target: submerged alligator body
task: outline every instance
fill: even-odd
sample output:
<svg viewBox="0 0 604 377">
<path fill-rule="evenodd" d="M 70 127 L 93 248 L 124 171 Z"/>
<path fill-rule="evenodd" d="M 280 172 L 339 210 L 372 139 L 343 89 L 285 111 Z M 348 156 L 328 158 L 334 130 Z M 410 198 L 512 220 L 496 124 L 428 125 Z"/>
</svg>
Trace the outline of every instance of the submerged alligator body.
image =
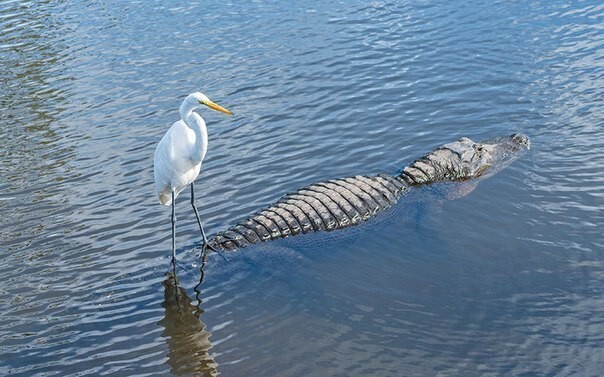
<svg viewBox="0 0 604 377">
<path fill-rule="evenodd" d="M 414 186 L 446 181 L 460 181 L 493 175 L 513 161 L 521 151 L 528 148 L 530 144 L 528 137 L 522 134 L 513 134 L 508 137 L 502 137 L 481 142 L 475 142 L 466 137 L 439 147 L 410 164 L 397 176 L 382 174 L 375 176 L 358 176 L 331 180 L 313 184 L 286 195 L 271 205 L 224 231 L 219 232 L 216 236 L 209 240 L 209 246 L 219 250 L 232 250 L 252 244 L 291 236 L 303 233 L 322 231 L 330 231 L 356 225 L 391 207 Z"/>
</svg>

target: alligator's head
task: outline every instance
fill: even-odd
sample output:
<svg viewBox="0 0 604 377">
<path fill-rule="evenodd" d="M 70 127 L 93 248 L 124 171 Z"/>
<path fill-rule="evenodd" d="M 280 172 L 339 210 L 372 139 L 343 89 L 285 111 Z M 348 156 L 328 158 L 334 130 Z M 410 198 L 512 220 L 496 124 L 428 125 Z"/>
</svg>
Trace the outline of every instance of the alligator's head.
<svg viewBox="0 0 604 377">
<path fill-rule="evenodd" d="M 404 169 L 400 176 L 404 180 L 409 184 L 423 184 L 441 181 L 454 181 L 470 179 L 494 174 L 508 165 L 523 151 L 530 147 L 530 140 L 525 134 L 516 133 L 506 137 L 501 137 L 481 142 L 475 142 L 468 138 L 464 137 L 455 142 L 446 144 L 427 154 L 414 162 Z"/>
</svg>

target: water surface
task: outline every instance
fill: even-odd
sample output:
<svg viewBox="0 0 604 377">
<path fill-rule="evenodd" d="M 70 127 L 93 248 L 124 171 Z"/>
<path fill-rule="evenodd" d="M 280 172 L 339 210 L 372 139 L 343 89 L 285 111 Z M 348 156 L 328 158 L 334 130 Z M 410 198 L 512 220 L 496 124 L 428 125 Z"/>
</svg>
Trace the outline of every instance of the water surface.
<svg viewBox="0 0 604 377">
<path fill-rule="evenodd" d="M 604 109 L 604 6 L 599 1 L 473 2 L 453 1 L 391 2 L 331 1 L 303 4 L 274 2 L 87 2 L 7 1 L 0 5 L 0 277 L 0 374 L 21 376 L 74 375 L 375 376 L 425 375 L 462 376 L 599 375 L 604 368 L 604 241 L 601 230 L 604 226 Z M 358 174 L 392 173 L 436 146 L 464 136 L 479 140 L 521 131 L 532 138 L 532 151 L 458 201 L 444 200 L 441 186 L 417 190 L 391 211 L 361 227 L 327 235 L 312 235 L 251 247 L 223 259 L 210 258 L 201 292 L 193 290 L 199 279 L 199 232 L 184 193 L 177 205 L 180 290 L 167 277 L 170 249 L 169 211 L 154 198 L 152 157 L 155 144 L 178 115 L 177 108 L 185 95 L 199 89 L 237 114 L 233 119 L 205 111 L 211 142 L 197 185 L 198 204 L 208 231 L 212 234 L 298 187 L 320 180 Z"/>
</svg>

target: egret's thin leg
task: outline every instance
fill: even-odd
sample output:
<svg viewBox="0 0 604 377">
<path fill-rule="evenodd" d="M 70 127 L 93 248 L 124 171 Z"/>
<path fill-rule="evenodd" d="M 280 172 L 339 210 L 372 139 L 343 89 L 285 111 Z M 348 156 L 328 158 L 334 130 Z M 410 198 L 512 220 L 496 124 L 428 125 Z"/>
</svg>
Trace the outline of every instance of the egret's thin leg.
<svg viewBox="0 0 604 377">
<path fill-rule="evenodd" d="M 175 198 L 174 191 L 172 191 L 172 208 L 171 206 L 172 211 L 171 215 L 172 231 L 172 261 L 175 279 L 176 279 L 176 258 L 175 237 L 175 227 L 176 223 L 175 210 Z"/>
<path fill-rule="evenodd" d="M 199 216 L 198 210 L 195 204 L 194 189 L 194 183 L 191 183 L 190 188 L 191 186 L 191 204 L 195 214 L 200 230 L 203 239 L 204 245 L 207 245 L 207 239 Z"/>
<path fill-rule="evenodd" d="M 218 253 L 223 259 L 227 261 L 229 260 L 216 249 L 209 244 L 203 228 L 202 223 L 200 219 L 198 210 L 195 204 L 194 187 L 193 181 L 190 186 L 191 188 L 191 204 L 195 214 L 200 230 L 202 236 L 203 242 L 202 262 L 205 263 L 206 257 L 207 247 L 214 251 Z"/>
</svg>

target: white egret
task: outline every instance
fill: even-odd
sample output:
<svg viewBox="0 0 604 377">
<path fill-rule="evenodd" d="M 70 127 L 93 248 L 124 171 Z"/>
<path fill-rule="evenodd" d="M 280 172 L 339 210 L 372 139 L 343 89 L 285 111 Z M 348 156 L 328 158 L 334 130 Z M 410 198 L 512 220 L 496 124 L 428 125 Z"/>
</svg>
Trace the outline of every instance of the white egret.
<svg viewBox="0 0 604 377">
<path fill-rule="evenodd" d="M 208 136 L 205 122 L 201 116 L 193 111 L 205 105 L 214 110 L 233 115 L 230 111 L 214 103 L 205 95 L 198 91 L 187 96 L 179 108 L 181 119 L 173 124 L 164 135 L 156 147 L 154 155 L 154 173 L 156 189 L 161 204 L 167 206 L 171 205 L 172 237 L 172 260 L 175 269 L 176 260 L 175 239 L 175 200 L 181 191 L 190 185 L 191 193 L 191 204 L 197 220 L 203 240 L 204 258 L 207 245 L 207 241 L 195 202 L 194 193 L 194 182 L 200 171 L 201 165 L 206 153 L 208 144 Z"/>
</svg>

